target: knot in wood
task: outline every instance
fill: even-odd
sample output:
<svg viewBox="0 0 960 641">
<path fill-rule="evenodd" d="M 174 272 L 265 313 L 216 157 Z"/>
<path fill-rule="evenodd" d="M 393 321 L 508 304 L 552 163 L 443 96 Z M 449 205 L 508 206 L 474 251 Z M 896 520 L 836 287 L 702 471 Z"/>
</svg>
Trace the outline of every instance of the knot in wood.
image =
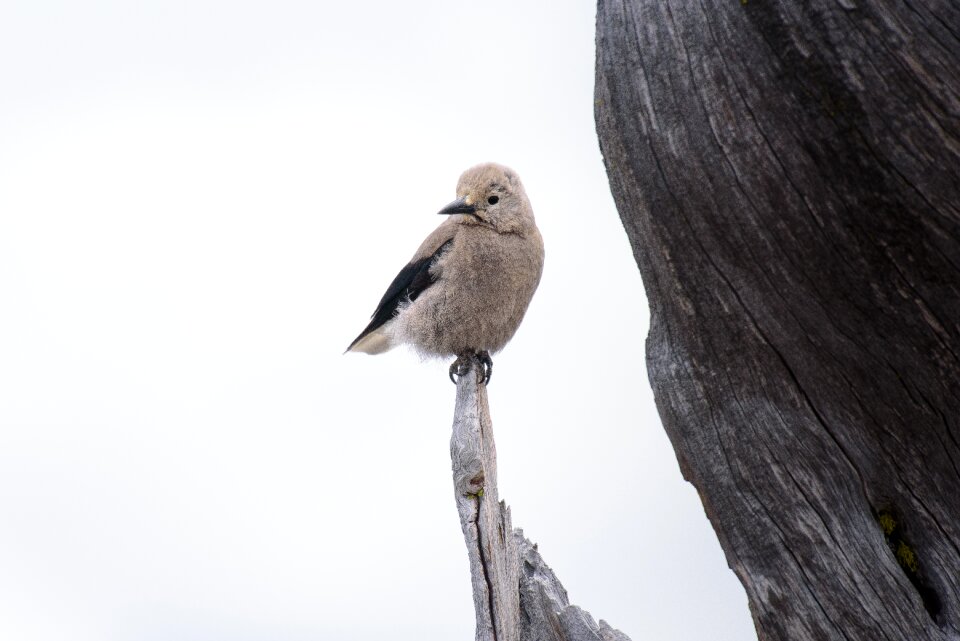
<svg viewBox="0 0 960 641">
<path fill-rule="evenodd" d="M 483 489 L 485 478 L 483 473 L 483 471 L 469 479 L 469 488 L 472 494 L 478 493 L 478 491 Z"/>
</svg>

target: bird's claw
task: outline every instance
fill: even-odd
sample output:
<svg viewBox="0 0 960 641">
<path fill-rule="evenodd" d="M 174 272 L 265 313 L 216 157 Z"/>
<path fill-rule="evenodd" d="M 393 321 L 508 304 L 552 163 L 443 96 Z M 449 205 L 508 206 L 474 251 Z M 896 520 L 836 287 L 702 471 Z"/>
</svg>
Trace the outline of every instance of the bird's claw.
<svg viewBox="0 0 960 641">
<path fill-rule="evenodd" d="M 484 350 L 477 354 L 480 363 L 483 367 L 483 379 L 484 385 L 488 385 L 492 376 L 493 362 L 488 351 Z"/>
<path fill-rule="evenodd" d="M 467 373 L 471 365 L 470 354 L 460 354 L 449 368 L 449 375 L 450 379 L 454 384 L 458 383 L 457 378 Z"/>
<path fill-rule="evenodd" d="M 480 370 L 479 374 L 484 385 L 488 384 L 492 375 L 493 362 L 487 350 L 477 353 L 460 354 L 449 369 L 449 374 L 450 380 L 455 384 L 459 383 L 457 379 L 467 373 L 474 363 L 480 366 Z"/>
</svg>

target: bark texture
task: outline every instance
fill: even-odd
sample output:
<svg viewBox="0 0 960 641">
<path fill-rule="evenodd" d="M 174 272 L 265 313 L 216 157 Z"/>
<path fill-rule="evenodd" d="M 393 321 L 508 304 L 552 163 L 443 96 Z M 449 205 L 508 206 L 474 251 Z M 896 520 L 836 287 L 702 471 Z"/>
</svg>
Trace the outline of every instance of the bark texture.
<svg viewBox="0 0 960 641">
<path fill-rule="evenodd" d="M 696 486 L 731 566 L 745 587 L 761 640 L 960 639 L 960 153 L 960 5 L 946 0 L 696 0 L 689 2 L 599 0 L 597 23 L 596 123 L 612 191 L 641 272 L 652 312 L 646 359 L 657 405 L 685 476 Z"/>
<path fill-rule="evenodd" d="M 451 455 L 455 496 L 468 552 L 477 622 L 476 641 L 630 641 L 628 637 L 601 620 L 598 625 L 586 611 L 569 604 L 565 590 L 532 543 L 524 537 L 522 531 L 512 529 L 510 510 L 498 497 L 496 470 L 496 453 L 485 385 L 478 383 L 477 371 L 481 366 L 477 361 L 459 378 L 451 444 Z"/>
</svg>

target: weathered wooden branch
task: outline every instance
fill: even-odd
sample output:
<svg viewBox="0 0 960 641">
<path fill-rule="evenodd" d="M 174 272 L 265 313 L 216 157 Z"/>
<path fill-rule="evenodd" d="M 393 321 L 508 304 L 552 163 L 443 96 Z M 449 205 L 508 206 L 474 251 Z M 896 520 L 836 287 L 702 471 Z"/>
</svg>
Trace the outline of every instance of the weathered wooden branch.
<svg viewBox="0 0 960 641">
<path fill-rule="evenodd" d="M 960 640 L 960 4 L 949 0 L 694 0 L 599 0 L 597 22 L 596 114 L 598 134 L 614 198 L 641 272 L 652 314 L 646 357 L 657 406 L 686 478 L 696 486 L 729 562 L 746 589 L 761 640 Z"/>
<path fill-rule="evenodd" d="M 496 469 L 496 454 L 485 386 L 477 384 L 476 367 L 460 377 L 457 387 L 455 415 L 451 440 L 451 454 L 456 502 L 468 551 L 477 621 L 476 640 L 481 641 L 502 641 L 518 638 L 520 624 L 518 555 L 513 535 L 509 508 L 498 500 Z"/>
<path fill-rule="evenodd" d="M 598 625 L 586 611 L 569 604 L 565 590 L 522 531 L 512 529 L 510 510 L 498 497 L 495 447 L 485 385 L 478 383 L 478 362 L 459 378 L 451 443 L 451 454 L 455 497 L 468 552 L 477 622 L 476 641 L 629 641 L 628 637 L 601 620 Z"/>
</svg>

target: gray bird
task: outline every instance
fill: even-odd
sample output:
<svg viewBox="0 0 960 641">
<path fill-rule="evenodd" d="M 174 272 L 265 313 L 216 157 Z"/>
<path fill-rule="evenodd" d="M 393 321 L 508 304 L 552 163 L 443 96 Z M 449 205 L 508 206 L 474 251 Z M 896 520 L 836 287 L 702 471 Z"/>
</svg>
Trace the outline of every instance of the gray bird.
<svg viewBox="0 0 960 641">
<path fill-rule="evenodd" d="M 457 198 L 438 213 L 451 216 L 426 238 L 411 260 L 399 273 L 387 289 L 367 326 L 346 351 L 380 354 L 400 344 L 409 344 L 424 356 L 458 356 L 450 368 L 451 381 L 476 357 L 484 366 L 483 382 L 488 383 L 492 374 L 491 354 L 503 348 L 516 332 L 541 278 L 544 258 L 543 242 L 522 184 L 514 170 L 488 162 L 469 169 L 461 175 L 456 189 Z"/>
</svg>

